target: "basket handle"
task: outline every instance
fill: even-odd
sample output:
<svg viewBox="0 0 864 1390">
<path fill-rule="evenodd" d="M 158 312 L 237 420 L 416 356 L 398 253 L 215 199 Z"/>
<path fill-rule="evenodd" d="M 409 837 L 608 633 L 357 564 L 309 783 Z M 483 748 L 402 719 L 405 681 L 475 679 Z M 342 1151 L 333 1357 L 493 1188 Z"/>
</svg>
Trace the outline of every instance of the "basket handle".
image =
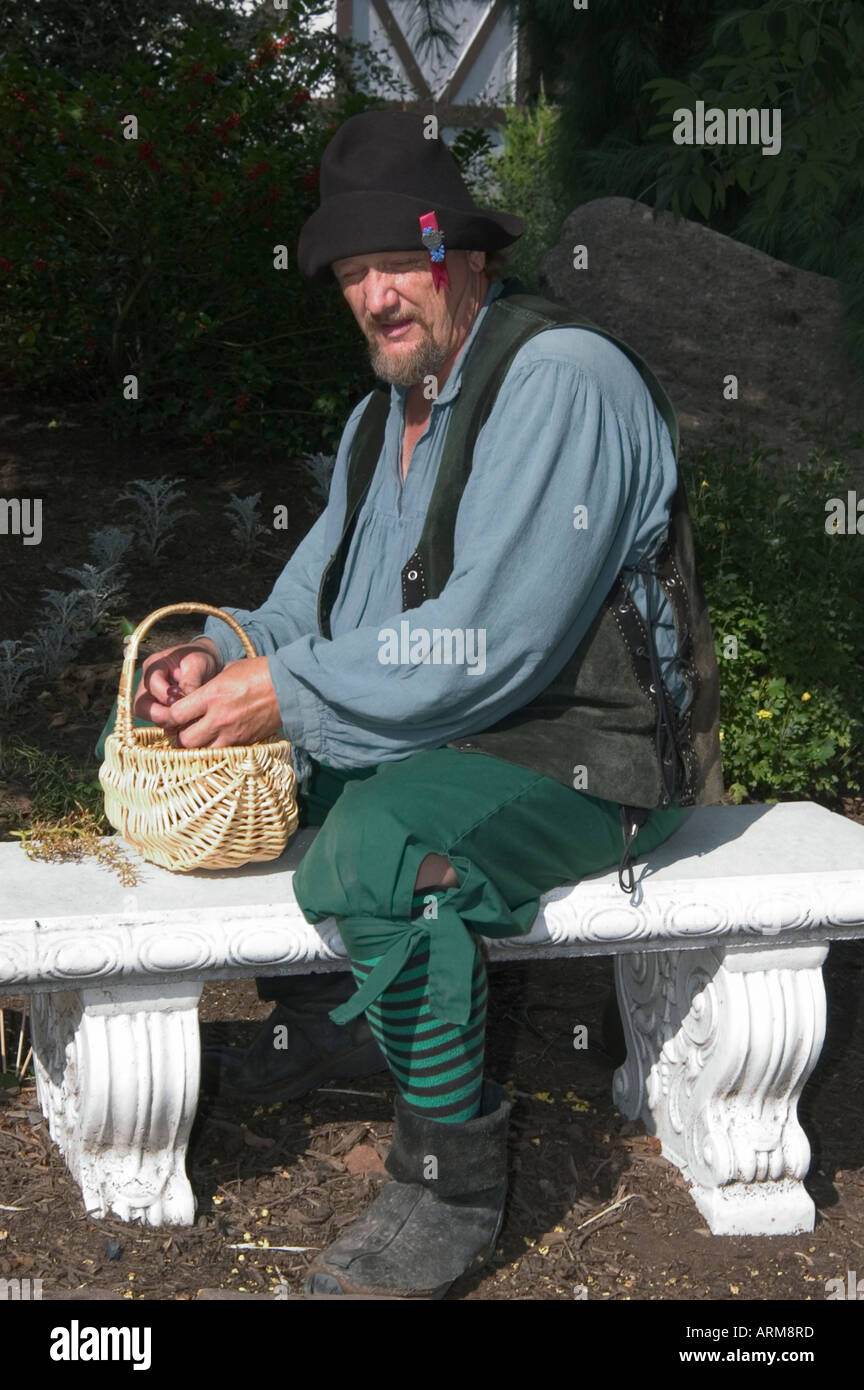
<svg viewBox="0 0 864 1390">
<path fill-rule="evenodd" d="M 198 612 L 219 618 L 229 625 L 242 642 L 246 656 L 254 659 L 257 655 L 255 648 L 247 634 L 231 615 L 216 607 L 207 604 L 192 602 L 179 602 L 157 609 L 141 621 L 129 639 L 122 667 L 118 691 L 117 710 L 114 731 L 127 745 L 132 743 L 133 724 L 131 706 L 131 695 L 140 642 L 154 624 L 166 616 Z"/>
</svg>

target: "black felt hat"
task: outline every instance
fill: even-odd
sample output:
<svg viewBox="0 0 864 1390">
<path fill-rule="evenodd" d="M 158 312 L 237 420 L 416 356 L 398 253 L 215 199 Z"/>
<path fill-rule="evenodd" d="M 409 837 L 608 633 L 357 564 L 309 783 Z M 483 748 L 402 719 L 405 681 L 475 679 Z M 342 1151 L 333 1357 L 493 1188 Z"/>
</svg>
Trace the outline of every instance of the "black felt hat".
<svg viewBox="0 0 864 1390">
<path fill-rule="evenodd" d="M 419 114 L 376 110 L 359 114 L 344 121 L 327 146 L 320 165 L 320 206 L 302 227 L 298 244 L 298 263 L 302 274 L 316 281 L 327 281 L 333 261 L 355 255 L 423 248 L 419 218 L 432 211 L 444 236 L 445 249 L 479 249 L 491 252 L 514 242 L 526 229 L 520 217 L 475 205 L 450 152 L 441 138 L 424 138 L 427 117 Z"/>
</svg>

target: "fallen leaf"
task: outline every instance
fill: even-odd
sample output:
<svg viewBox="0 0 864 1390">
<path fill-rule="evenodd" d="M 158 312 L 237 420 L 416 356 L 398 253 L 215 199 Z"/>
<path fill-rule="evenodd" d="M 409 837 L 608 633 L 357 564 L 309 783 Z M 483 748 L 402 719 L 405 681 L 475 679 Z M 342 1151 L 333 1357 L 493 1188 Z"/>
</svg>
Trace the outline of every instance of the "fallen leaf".
<svg viewBox="0 0 864 1390">
<path fill-rule="evenodd" d="M 344 1156 L 344 1167 L 354 1176 L 366 1176 L 371 1173 L 387 1176 L 387 1170 L 375 1148 L 368 1144 L 358 1144 Z"/>
<path fill-rule="evenodd" d="M 656 1136 L 644 1135 L 630 1137 L 626 1136 L 619 1136 L 616 1142 L 618 1147 L 623 1147 L 636 1154 L 660 1154 L 662 1150 L 662 1143 Z"/>
</svg>

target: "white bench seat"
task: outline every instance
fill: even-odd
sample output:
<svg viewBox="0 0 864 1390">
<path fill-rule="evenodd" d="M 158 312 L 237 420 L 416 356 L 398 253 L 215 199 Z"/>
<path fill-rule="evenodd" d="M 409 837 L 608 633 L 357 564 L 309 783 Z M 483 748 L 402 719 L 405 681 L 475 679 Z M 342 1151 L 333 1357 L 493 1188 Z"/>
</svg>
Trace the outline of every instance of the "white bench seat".
<svg viewBox="0 0 864 1390">
<path fill-rule="evenodd" d="M 695 1202 L 716 1234 L 789 1233 L 813 1229 L 815 1208 L 803 1185 L 810 1161 L 810 1145 L 796 1118 L 797 1099 L 822 1050 L 826 1016 L 821 970 L 831 940 L 864 937 L 864 827 L 808 802 L 765 806 L 696 808 L 668 841 L 637 867 L 634 893 L 622 894 L 614 869 L 546 894 L 530 934 L 486 945 L 491 960 L 611 953 L 629 1055 L 614 1077 L 614 1100 L 626 1117 L 641 1118 L 688 1180 Z M 198 1100 L 200 1049 L 197 1008 L 204 980 L 348 968 L 335 920 L 308 925 L 292 895 L 293 872 L 317 831 L 299 831 L 280 860 L 229 871 L 173 874 L 137 859 L 141 881 L 132 889 L 95 863 L 59 864 L 29 860 L 18 844 L 0 843 L 0 993 L 31 994 L 31 1024 L 38 1092 L 53 1137 L 81 1188 L 87 1212 L 154 1224 L 192 1224 L 196 1204 L 185 1170 L 186 1147 Z"/>
</svg>

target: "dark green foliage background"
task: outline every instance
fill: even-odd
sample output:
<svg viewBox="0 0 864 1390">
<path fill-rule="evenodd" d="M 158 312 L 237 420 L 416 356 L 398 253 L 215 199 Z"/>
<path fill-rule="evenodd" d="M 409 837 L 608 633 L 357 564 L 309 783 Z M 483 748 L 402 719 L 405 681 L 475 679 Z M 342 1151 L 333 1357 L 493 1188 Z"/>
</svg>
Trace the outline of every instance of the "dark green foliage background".
<svg viewBox="0 0 864 1390">
<path fill-rule="evenodd" d="M 52 399 L 99 402 L 119 432 L 163 429 L 179 439 L 200 441 L 203 449 L 234 441 L 257 447 L 271 440 L 283 449 L 330 446 L 339 437 L 346 413 L 370 382 L 365 352 L 353 321 L 332 287 L 309 286 L 295 266 L 299 227 L 318 205 L 317 171 L 323 149 L 342 119 L 374 103 L 357 89 L 340 46 L 327 36 L 303 31 L 290 11 L 276 31 L 232 36 L 214 21 L 189 30 L 172 26 L 169 48 L 154 42 L 149 53 L 136 53 L 107 37 L 99 68 L 85 67 L 82 53 L 73 49 L 69 66 L 35 65 L 27 34 L 0 66 L 0 171 L 4 229 L 0 254 L 0 331 L 7 346 L 2 377 L 10 385 L 52 392 Z M 329 76 L 338 84 L 333 103 L 310 102 L 309 88 Z M 124 400 L 123 383 L 129 373 L 138 377 L 139 400 Z M 124 139 L 122 116 L 137 116 L 138 139 Z M 274 269 L 275 247 L 287 247 L 287 269 Z"/>
<path fill-rule="evenodd" d="M 365 347 L 337 292 L 301 280 L 294 259 L 299 228 L 318 203 L 316 173 L 324 146 L 342 119 L 374 103 L 342 43 L 311 30 L 306 18 L 317 6 L 297 0 L 276 26 L 239 15 L 229 0 L 41 0 L 6 0 L 0 24 L 0 332 L 5 346 L 1 380 L 59 403 L 93 402 L 118 430 L 254 456 L 264 450 L 334 449 L 350 409 L 371 383 Z M 478 197 L 524 217 L 530 229 L 516 250 L 515 271 L 533 288 L 540 256 L 557 240 L 564 215 L 590 198 L 623 194 L 698 220 L 801 267 L 838 277 L 846 289 L 848 347 L 864 366 L 864 12 L 850 0 L 771 0 L 748 8 L 723 0 L 607 0 L 576 12 L 568 0 L 514 0 L 533 62 L 529 106 L 509 109 L 502 157 L 491 160 L 483 134 L 466 132 L 454 150 Z M 864 736 L 862 682 L 864 562 L 860 537 L 825 535 L 825 502 L 847 488 L 841 466 L 827 459 L 786 479 L 754 457 L 725 458 L 713 451 L 687 467 L 696 539 L 721 662 L 725 776 L 735 798 L 812 797 L 830 800 L 861 789 Z M 749 147 L 679 147 L 671 139 L 674 110 L 706 106 L 781 108 L 783 145 L 776 158 Z M 447 0 L 418 0 L 412 38 L 447 45 Z M 305 93 L 326 76 L 335 83 L 332 103 L 310 102 Z M 129 111 L 139 119 L 139 140 L 123 139 L 121 117 Z M 121 384 L 128 373 L 139 377 L 140 400 L 124 401 Z M 287 270 L 272 266 L 276 245 L 287 247 Z M 734 658 L 724 652 L 728 636 L 738 641 Z"/>
<path fill-rule="evenodd" d="M 864 589 L 864 536 L 826 531 L 828 499 L 847 497 L 846 470 L 839 463 L 813 458 L 808 467 L 781 475 L 757 449 L 742 460 L 740 453 L 721 449 L 707 451 L 682 465 L 693 523 L 698 569 L 706 592 L 721 677 L 721 724 L 725 784 L 734 800 L 809 799 L 833 802 L 839 795 L 861 792 L 864 755 L 864 607 L 858 599 Z"/>
<path fill-rule="evenodd" d="M 526 11 L 527 32 L 535 57 L 535 72 L 560 110 L 549 163 L 557 198 L 567 211 L 597 196 L 628 196 L 708 225 L 794 265 L 838 278 L 846 290 L 848 347 L 864 370 L 864 9 L 859 0 L 771 0 L 749 8 L 724 0 L 675 0 L 668 4 L 610 0 L 577 13 L 557 0 L 532 0 Z M 697 100 L 719 108 L 779 109 L 782 116 L 782 149 L 776 156 L 763 156 L 758 146 L 679 146 L 672 142 L 673 111 L 694 108 Z"/>
</svg>

